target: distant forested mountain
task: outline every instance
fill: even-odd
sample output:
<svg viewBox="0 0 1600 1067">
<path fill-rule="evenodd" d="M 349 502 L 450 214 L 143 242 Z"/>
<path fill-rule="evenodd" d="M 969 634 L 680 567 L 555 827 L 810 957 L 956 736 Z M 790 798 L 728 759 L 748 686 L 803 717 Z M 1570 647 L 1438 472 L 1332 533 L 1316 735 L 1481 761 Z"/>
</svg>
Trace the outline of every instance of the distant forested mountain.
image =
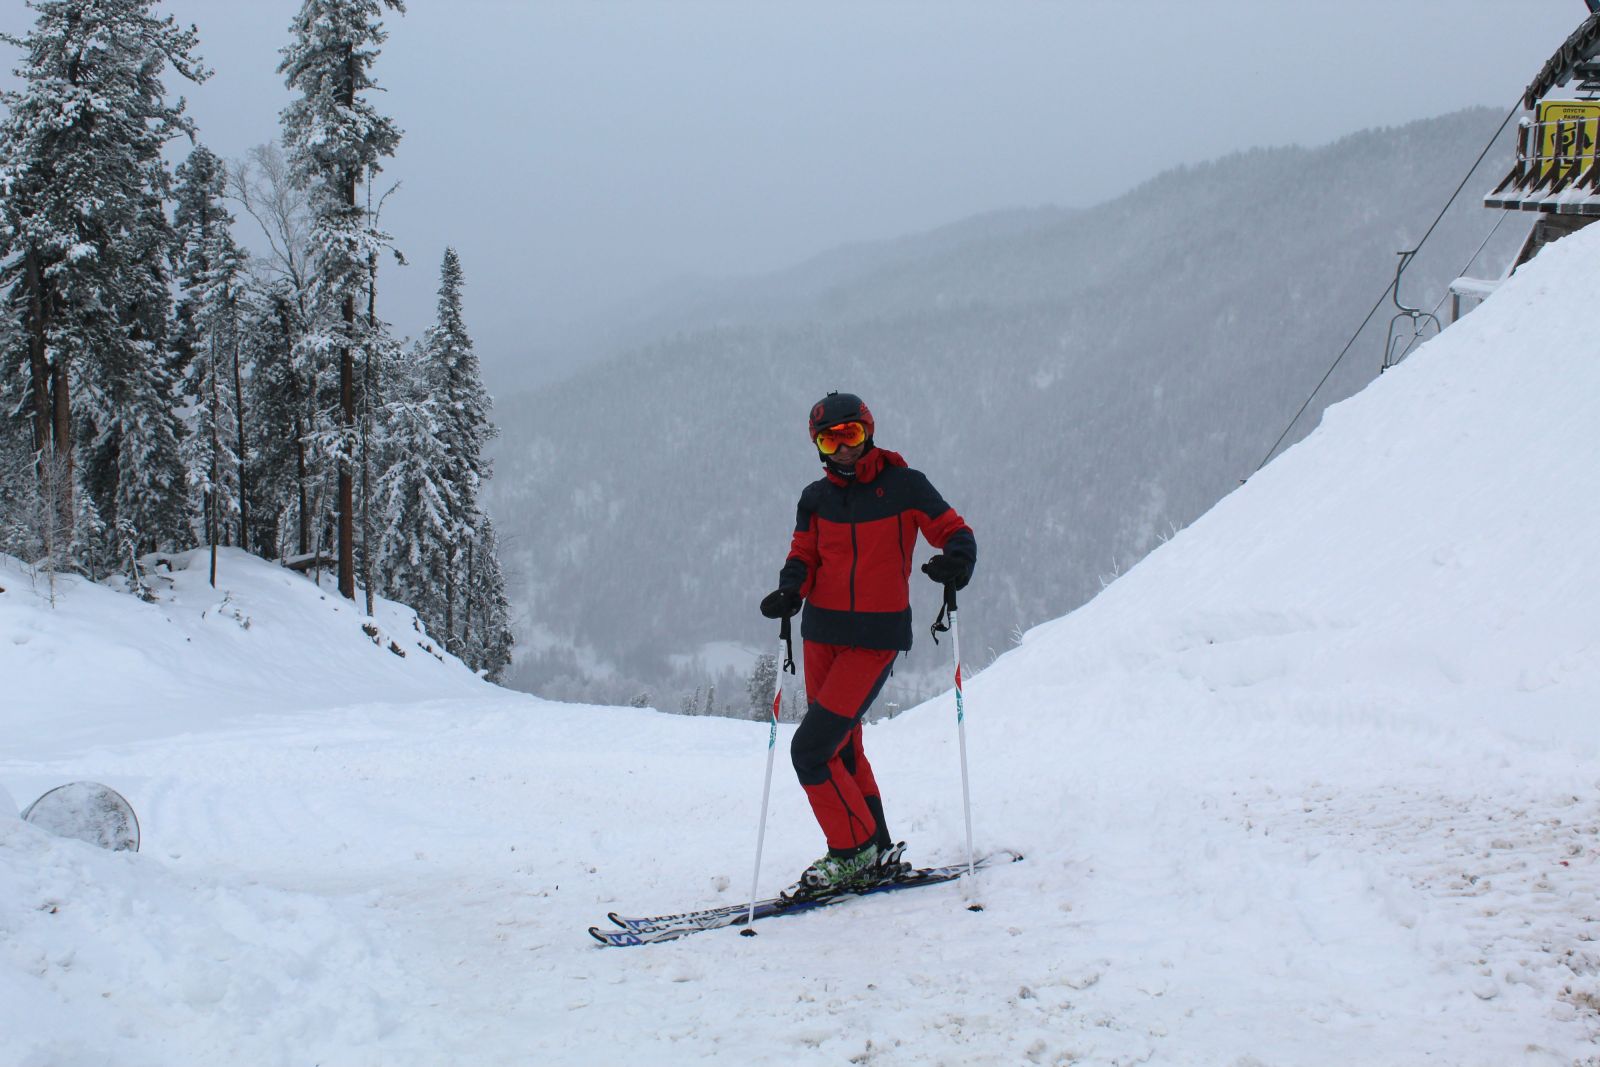
<svg viewBox="0 0 1600 1067">
<path fill-rule="evenodd" d="M 689 705 L 696 689 L 718 685 L 718 710 L 744 707 L 743 682 L 698 651 L 720 641 L 765 649 L 775 628 L 755 612 L 784 559 L 798 492 L 819 470 L 804 430 L 808 406 L 831 388 L 859 392 L 876 411 L 880 445 L 903 452 L 971 522 L 981 550 L 977 575 L 963 602 L 963 653 L 976 670 L 1026 628 L 1069 611 L 1252 474 L 1392 277 L 1398 251 L 1415 246 L 1502 117 L 1481 109 L 1348 137 L 1326 147 L 1261 149 L 1171 171 L 1096 209 L 999 212 L 905 241 L 843 249 L 797 269 L 700 296 L 674 313 L 650 310 L 665 333 L 561 384 L 500 402 L 497 473 L 488 505 L 499 528 L 519 624 L 518 655 L 507 682 L 554 696 Z M 1402 296 L 1431 310 L 1498 220 L 1480 202 L 1506 153 L 1492 154 L 1405 276 Z M 913 576 L 919 639 L 884 700 L 905 703 L 945 683 L 948 646 L 934 649 L 926 634 L 937 592 L 920 574 Z M 1378 373 L 1392 307 L 1386 304 L 1289 438 L 1309 433 L 1324 406 L 1356 392 Z M 1527 225 L 1512 219 L 1471 271 L 1492 276 L 1506 264 Z"/>
</svg>

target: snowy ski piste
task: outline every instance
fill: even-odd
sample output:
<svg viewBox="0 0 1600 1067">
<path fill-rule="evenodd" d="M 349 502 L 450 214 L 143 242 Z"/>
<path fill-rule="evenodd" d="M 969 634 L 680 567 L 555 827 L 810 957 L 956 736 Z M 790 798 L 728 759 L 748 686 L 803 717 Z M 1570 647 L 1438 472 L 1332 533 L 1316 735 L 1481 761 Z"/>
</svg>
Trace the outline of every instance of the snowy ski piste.
<svg viewBox="0 0 1600 1067">
<path fill-rule="evenodd" d="M 765 922 L 753 939 L 727 929 L 625 951 L 597 946 L 586 930 L 607 916 L 734 906 L 747 898 L 767 725 L 553 703 L 493 688 L 430 649 L 405 608 L 380 602 L 373 639 L 359 608 L 285 570 L 226 551 L 215 591 L 199 554 L 156 577 L 157 604 L 60 576 L 53 589 L 13 560 L 0 561 L 0 652 L 5 738 L 0 766 L 0 1062 L 17 1065 L 826 1064 L 1574 1065 L 1600 1056 L 1600 552 L 1600 363 L 1592 337 L 1600 273 L 1600 227 L 1550 246 L 1478 309 L 1326 418 L 1315 432 L 1072 615 L 1041 626 L 965 685 L 976 847 L 1022 851 L 1028 860 L 979 872 L 974 913 L 955 884 L 884 894 Z M 919 867 L 965 858 L 953 701 L 949 694 L 867 730 L 892 829 Z M 142 827 L 141 851 L 110 851 L 22 822 L 17 805 L 76 781 L 101 782 L 128 799 Z M 818 853 L 820 838 L 797 783 L 777 776 L 762 889 L 773 893 Z M 970 618 L 985 610 L 981 567 L 961 606 Z"/>
</svg>

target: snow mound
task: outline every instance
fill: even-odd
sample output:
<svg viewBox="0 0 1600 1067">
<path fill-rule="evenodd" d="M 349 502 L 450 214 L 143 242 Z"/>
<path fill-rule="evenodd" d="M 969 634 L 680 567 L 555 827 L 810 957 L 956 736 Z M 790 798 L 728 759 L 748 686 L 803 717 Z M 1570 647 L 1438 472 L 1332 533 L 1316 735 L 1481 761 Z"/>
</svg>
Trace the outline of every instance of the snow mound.
<svg viewBox="0 0 1600 1067">
<path fill-rule="evenodd" d="M 1064 678 L 1146 673 L 1210 694 L 1217 706 L 1269 706 L 1288 691 L 1317 698 L 1318 716 L 1395 716 L 1452 733 L 1477 728 L 1543 741 L 1591 756 L 1600 748 L 1600 646 L 1593 620 L 1600 593 L 1600 566 L 1586 544 L 1600 523 L 1595 473 L 1600 437 L 1592 399 L 1600 394 L 1600 360 L 1582 338 L 1600 283 L 1600 228 L 1591 228 L 1549 247 L 1488 301 L 1356 397 L 1329 410 L 1321 427 L 1073 615 L 1034 629 L 1019 650 L 980 676 L 982 684 L 1055 686 Z"/>
<path fill-rule="evenodd" d="M 209 558 L 204 550 L 179 555 L 144 576 L 156 599 L 154 604 L 74 576 L 32 574 L 13 558 L 0 558 L 0 676 L 6 679 L 10 720 L 36 746 L 52 741 L 69 745 L 206 730 L 254 713 L 334 707 L 374 700 L 443 698 L 481 693 L 484 684 L 422 629 L 413 610 L 379 598 L 372 619 L 365 615 L 363 601 L 350 602 L 301 575 L 237 550 L 220 550 L 217 588 L 208 584 Z"/>
<path fill-rule="evenodd" d="M 25 1031 L 8 1026 L 6 1061 L 25 1066 L 107 1063 L 107 1035 L 118 1034 L 114 1061 L 129 1066 L 233 1060 L 242 1023 L 250 1032 L 255 1062 L 317 1062 L 330 1052 L 346 1057 L 380 1039 L 409 1013 L 392 991 L 408 988 L 418 1001 L 428 994 L 363 927 L 360 902 L 333 900 L 217 878 L 181 876 L 132 853 L 110 853 L 86 844 L 57 838 L 17 820 L 0 820 L 0 931 L 6 965 L 0 968 L 0 1000 L 11 1020 L 26 1020 Z"/>
</svg>

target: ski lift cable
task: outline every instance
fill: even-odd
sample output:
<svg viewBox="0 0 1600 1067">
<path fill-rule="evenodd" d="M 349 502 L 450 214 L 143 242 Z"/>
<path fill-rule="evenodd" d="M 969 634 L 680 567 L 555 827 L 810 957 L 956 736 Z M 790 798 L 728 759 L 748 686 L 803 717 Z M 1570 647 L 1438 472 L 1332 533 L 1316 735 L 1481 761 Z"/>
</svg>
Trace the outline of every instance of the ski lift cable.
<svg viewBox="0 0 1600 1067">
<path fill-rule="evenodd" d="M 1457 278 L 1464 277 L 1512 213 L 1511 209 L 1505 209 L 1487 235 L 1461 270 L 1457 272 Z M 1435 306 L 1432 313 L 1436 314 L 1450 298 L 1448 287 L 1446 293 Z"/>
<path fill-rule="evenodd" d="M 1398 279 L 1390 281 L 1344 347 L 1309 395 L 1252 474 L 1260 472 L 1273 457 L 1319 393 L 1353 347 L 1356 341 L 1396 286 Z M 1417 245 L 1413 253 L 1419 252 L 1440 224 L 1450 208 L 1480 166 L 1513 118 L 1523 110 L 1520 97 L 1488 142 Z"/>
</svg>

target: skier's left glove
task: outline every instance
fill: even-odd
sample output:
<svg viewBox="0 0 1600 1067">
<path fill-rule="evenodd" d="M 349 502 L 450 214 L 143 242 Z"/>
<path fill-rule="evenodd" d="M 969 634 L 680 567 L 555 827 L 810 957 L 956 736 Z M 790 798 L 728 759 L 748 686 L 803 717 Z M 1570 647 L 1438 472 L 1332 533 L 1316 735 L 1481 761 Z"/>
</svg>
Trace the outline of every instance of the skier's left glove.
<svg viewBox="0 0 1600 1067">
<path fill-rule="evenodd" d="M 936 582 L 961 590 L 968 584 L 972 571 L 971 563 L 959 557 L 941 553 L 930 558 L 921 568 L 926 575 Z"/>
</svg>

